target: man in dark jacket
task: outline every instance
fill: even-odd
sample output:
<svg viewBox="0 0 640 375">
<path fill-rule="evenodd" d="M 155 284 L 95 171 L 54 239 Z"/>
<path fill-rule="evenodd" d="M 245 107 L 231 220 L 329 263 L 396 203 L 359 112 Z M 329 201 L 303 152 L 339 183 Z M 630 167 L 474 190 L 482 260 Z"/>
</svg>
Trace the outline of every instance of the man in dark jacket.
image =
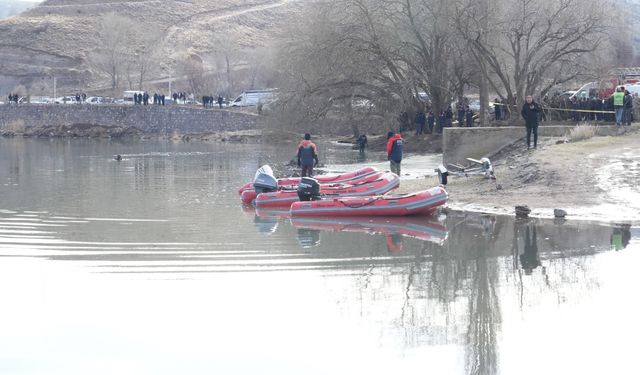
<svg viewBox="0 0 640 375">
<path fill-rule="evenodd" d="M 464 126 L 465 114 L 465 108 L 462 104 L 458 104 L 457 109 L 457 113 L 458 127 L 462 127 Z"/>
<path fill-rule="evenodd" d="M 453 116 L 453 112 L 451 106 L 448 106 L 447 110 L 445 112 L 445 127 L 450 127 L 452 126 Z"/>
<path fill-rule="evenodd" d="M 394 132 L 390 131 L 387 136 L 387 144 L 386 149 L 390 166 L 392 172 L 399 176 L 401 172 L 401 164 L 403 153 L 403 140 L 400 133 L 396 134 Z"/>
<path fill-rule="evenodd" d="M 365 134 L 361 134 L 358 138 L 357 141 L 357 145 L 360 153 L 364 153 L 366 147 L 368 143 L 368 140 L 366 135 Z"/>
<path fill-rule="evenodd" d="M 633 98 L 629 91 L 625 89 L 625 95 L 623 100 L 624 110 L 624 116 L 623 114 L 624 123 L 628 126 L 630 126 L 633 119 Z"/>
<path fill-rule="evenodd" d="M 299 143 L 298 147 L 297 156 L 297 164 L 301 169 L 301 177 L 311 177 L 313 174 L 313 167 L 318 165 L 318 159 L 317 146 L 311 141 L 311 137 L 309 133 L 306 133 L 303 140 Z"/>
<path fill-rule="evenodd" d="M 432 134 L 433 132 L 435 120 L 435 116 L 432 110 L 430 110 L 427 117 L 428 131 L 429 134 Z"/>
<path fill-rule="evenodd" d="M 467 106 L 465 111 L 466 125 L 468 127 L 472 127 L 473 125 L 473 116 L 474 114 L 472 110 Z"/>
<path fill-rule="evenodd" d="M 534 148 L 536 148 L 537 144 L 539 119 L 541 111 L 541 107 L 536 103 L 531 95 L 526 97 L 526 101 L 522 109 L 521 114 L 525 122 L 527 130 L 527 142 L 528 150 L 531 146 L 531 135 L 533 132 L 534 140 Z"/>
<path fill-rule="evenodd" d="M 426 117 L 424 111 L 420 109 L 416 114 L 415 120 L 416 126 L 416 135 L 421 135 L 426 121 Z"/>
<path fill-rule="evenodd" d="M 497 97 L 494 102 L 495 120 L 498 121 L 502 120 L 502 114 L 501 116 L 502 110 L 501 103 L 499 99 Z"/>
</svg>

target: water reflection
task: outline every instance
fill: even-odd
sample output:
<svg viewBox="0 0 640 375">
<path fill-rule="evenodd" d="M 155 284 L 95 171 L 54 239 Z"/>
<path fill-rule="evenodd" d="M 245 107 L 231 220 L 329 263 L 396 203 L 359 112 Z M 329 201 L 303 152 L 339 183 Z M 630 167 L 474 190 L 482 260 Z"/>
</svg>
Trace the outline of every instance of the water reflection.
<svg viewBox="0 0 640 375">
<path fill-rule="evenodd" d="M 627 224 L 624 224 L 619 226 L 614 227 L 613 232 L 611 236 L 611 248 L 616 251 L 619 251 L 627 247 L 631 239 L 631 226 Z"/>
<path fill-rule="evenodd" d="M 519 255 L 520 264 L 526 275 L 530 275 L 534 269 L 541 265 L 538 253 L 536 225 L 532 224 L 526 224 L 524 227 L 524 248 L 523 253 Z M 522 225 L 516 229 L 516 235 L 520 232 L 522 232 Z"/>
<path fill-rule="evenodd" d="M 147 334 L 139 330 L 152 316 L 158 319 L 148 333 L 174 320 L 196 332 L 207 330 L 201 341 L 166 335 L 181 346 L 177 351 L 204 353 L 209 344 L 238 354 L 241 359 L 296 357 L 306 366 L 319 351 L 335 358 L 344 347 L 363 348 L 348 373 L 385 373 L 396 367 L 421 369 L 427 358 L 445 373 L 484 374 L 513 373 L 524 360 L 535 366 L 528 353 L 547 345 L 545 329 L 559 316 L 556 330 L 581 315 L 599 316 L 599 309 L 611 305 L 617 316 L 628 311 L 627 324 L 634 328 L 633 309 L 617 309 L 632 290 L 609 288 L 601 293 L 611 299 L 590 303 L 621 265 L 615 261 L 633 259 L 640 234 L 637 227 L 573 221 L 521 220 L 500 216 L 451 212 L 432 217 L 392 218 L 289 218 L 286 211 L 259 211 L 238 205 L 237 183 L 253 176 L 257 152 L 261 162 L 286 157 L 276 149 L 255 150 L 255 146 L 168 145 L 50 142 L 1 142 L 0 256 L 5 264 L 17 262 L 46 268 L 52 274 L 33 272 L 47 287 L 47 309 L 24 309 L 46 312 L 27 321 L 5 318 L 6 328 L 18 323 L 27 328 L 34 322 L 49 321 L 50 303 L 64 316 L 70 316 L 63 333 L 71 329 L 108 347 L 108 337 L 95 327 L 113 317 L 92 305 L 111 306 L 124 315 L 114 323 L 133 340 L 143 341 Z M 17 284 L 14 299 L 4 298 L 6 309 L 30 295 L 40 307 L 38 286 L 31 295 Z M 322 367 L 323 373 L 347 373 L 340 365 Z M 567 333 L 566 346 L 579 345 L 583 338 Z M 0 347 L 8 349 L 15 337 L 0 335 Z M 35 336 L 26 341 L 57 342 L 50 337 Z M 91 285 L 78 293 L 64 288 Z M 122 300 L 127 300 L 136 308 L 121 309 Z M 111 159 L 117 152 L 125 157 L 119 164 Z M 89 314 L 72 314 L 80 307 L 90 309 Z M 317 336 L 325 333 L 328 339 L 315 345 Z M 229 373 L 212 365 L 210 373 Z M 220 355 L 212 348 L 201 357 Z M 212 301 L 213 307 L 202 309 L 202 301 Z M 88 304 L 77 296 L 96 297 Z M 252 332 L 244 339 L 238 338 L 238 332 Z M 331 351 L 337 340 L 347 344 Z M 126 314 L 138 312 L 140 319 L 132 319 Z M 105 287 L 93 292 L 96 281 Z M 569 309 L 563 322 L 561 308 Z M 278 373 L 304 373 L 285 369 Z M 91 321 L 75 322 L 86 315 Z M 290 321 L 304 316 L 295 326 Z M 375 367 L 388 359 L 388 366 Z M 414 357 L 414 367 L 405 364 Z"/>
</svg>

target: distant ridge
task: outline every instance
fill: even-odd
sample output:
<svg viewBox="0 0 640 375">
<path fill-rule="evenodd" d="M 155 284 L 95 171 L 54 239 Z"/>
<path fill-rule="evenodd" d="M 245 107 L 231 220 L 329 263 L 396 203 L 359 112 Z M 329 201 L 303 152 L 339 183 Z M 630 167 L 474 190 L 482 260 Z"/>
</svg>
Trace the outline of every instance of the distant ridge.
<svg viewBox="0 0 640 375">
<path fill-rule="evenodd" d="M 113 12 L 134 19 L 140 26 L 140 32 L 160 33 L 166 42 L 166 61 L 173 59 L 180 50 L 204 56 L 219 47 L 215 39 L 230 40 L 231 48 L 237 51 L 250 51 L 268 43 L 279 27 L 298 11 L 301 0 L 71 0 L 48 0 L 19 15 L 0 22 L 0 89 L 22 84 L 30 89 L 57 78 L 58 87 L 76 90 L 94 84 L 95 73 L 87 63 L 87 56 L 100 41 L 94 30 L 102 15 Z"/>
</svg>

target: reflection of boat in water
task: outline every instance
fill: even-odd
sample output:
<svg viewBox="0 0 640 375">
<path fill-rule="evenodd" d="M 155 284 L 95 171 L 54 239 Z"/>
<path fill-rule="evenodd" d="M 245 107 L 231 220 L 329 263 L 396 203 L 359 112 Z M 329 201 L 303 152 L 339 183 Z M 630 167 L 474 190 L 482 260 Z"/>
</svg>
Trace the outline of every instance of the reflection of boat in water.
<svg viewBox="0 0 640 375">
<path fill-rule="evenodd" d="M 435 218 L 431 217 L 345 217 L 338 218 L 305 217 L 295 217 L 291 219 L 291 224 L 298 229 L 313 229 L 325 231 L 335 231 L 390 235 L 399 235 L 436 243 L 441 244 L 446 240 L 448 233 L 446 227 Z"/>
<path fill-rule="evenodd" d="M 280 222 L 284 219 L 289 217 L 289 210 L 256 210 L 256 208 L 250 205 L 243 205 L 242 210 L 243 212 L 254 216 L 253 221 L 259 233 L 270 235 L 276 231 Z"/>
</svg>

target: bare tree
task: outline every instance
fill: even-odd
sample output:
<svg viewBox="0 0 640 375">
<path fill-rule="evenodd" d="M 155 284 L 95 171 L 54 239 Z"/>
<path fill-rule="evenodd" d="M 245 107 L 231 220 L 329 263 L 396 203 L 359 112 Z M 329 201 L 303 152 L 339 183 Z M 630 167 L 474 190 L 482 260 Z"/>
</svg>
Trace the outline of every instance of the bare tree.
<svg viewBox="0 0 640 375">
<path fill-rule="evenodd" d="M 180 65 L 180 71 L 188 86 L 190 92 L 196 95 L 202 94 L 205 89 L 205 80 L 206 76 L 204 67 L 204 63 L 201 57 L 195 54 L 190 54 Z"/>
<path fill-rule="evenodd" d="M 110 81 L 110 86 L 114 95 L 116 90 L 120 84 L 121 76 L 126 68 L 131 59 L 131 36 L 134 35 L 137 28 L 134 21 L 126 17 L 121 16 L 115 13 L 110 13 L 103 16 L 97 26 L 99 39 L 97 49 L 88 54 L 88 62 L 94 69 L 108 77 Z"/>
<path fill-rule="evenodd" d="M 444 108 L 451 102 L 454 82 L 459 86 L 465 86 L 469 81 L 468 67 L 473 64 L 458 63 L 454 75 L 449 58 L 455 45 L 455 28 L 451 20 L 455 10 L 449 1 L 441 0 L 422 1 L 414 0 L 327 0 L 314 3 L 307 8 L 308 15 L 304 17 L 304 22 L 288 30 L 286 41 L 281 48 L 286 59 L 279 64 L 284 76 L 291 80 L 291 100 L 300 103 L 295 107 L 308 109 L 306 115 L 315 118 L 326 117 L 331 111 L 342 110 L 351 115 L 355 109 L 351 104 L 372 103 L 366 107 L 368 115 L 376 114 L 385 117 L 385 126 L 396 127 L 395 118 L 402 111 L 410 112 L 422 106 L 421 99 L 426 93 L 432 106 L 438 111 Z M 290 35 L 297 35 L 292 41 Z"/>
<path fill-rule="evenodd" d="M 163 59 L 162 52 L 162 40 L 156 34 L 152 33 L 147 34 L 143 32 L 132 44 L 132 49 L 129 60 L 127 75 L 135 77 L 137 81 L 137 90 L 143 90 L 144 83 L 151 76 L 159 71 L 160 67 L 159 60 Z"/>
<path fill-rule="evenodd" d="M 470 43 L 472 52 L 478 61 L 486 67 L 484 74 L 490 86 L 501 98 L 518 107 L 522 102 L 525 95 L 544 92 L 553 86 L 576 78 L 575 59 L 581 55 L 593 52 L 599 45 L 602 40 L 604 28 L 603 16 L 597 12 L 596 3 L 588 0 L 489 0 L 491 12 L 484 13 L 476 1 L 461 2 L 457 19 L 458 30 Z M 490 35 L 483 37 L 487 31 L 482 25 L 491 25 Z"/>
</svg>

